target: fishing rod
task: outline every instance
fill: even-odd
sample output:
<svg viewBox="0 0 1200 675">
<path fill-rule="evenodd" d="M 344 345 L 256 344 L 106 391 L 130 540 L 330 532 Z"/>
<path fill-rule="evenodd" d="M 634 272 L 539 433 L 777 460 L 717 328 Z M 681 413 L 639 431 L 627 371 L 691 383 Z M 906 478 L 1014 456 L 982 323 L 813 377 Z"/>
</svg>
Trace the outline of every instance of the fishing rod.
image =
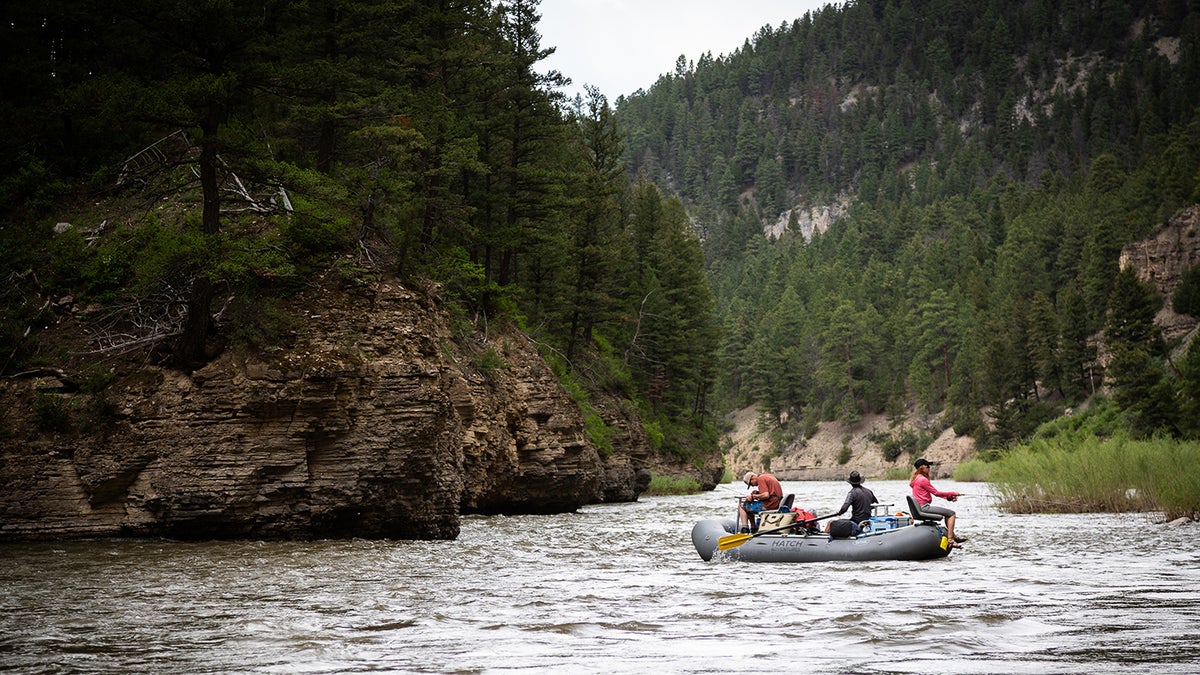
<svg viewBox="0 0 1200 675">
<path fill-rule="evenodd" d="M 1018 496 L 1011 498 L 1016 501 L 1023 501 L 1065 507 L 1073 509 L 1081 509 L 1086 508 L 1087 505 L 1080 503 L 1073 503 L 1061 502 L 1039 499 L 1023 496 Z"/>
<path fill-rule="evenodd" d="M 1054 501 L 1034 498 L 1022 495 L 1007 497 L 1000 495 L 974 494 L 967 494 L 959 493 L 958 497 L 973 497 L 986 498 L 996 500 L 1005 500 L 1031 502 L 1075 509 L 1080 509 L 1086 506 L 1080 503 L 1073 503 Z"/>
<path fill-rule="evenodd" d="M 717 484 L 717 488 L 718 487 L 731 493 L 740 496 L 744 496 L 743 492 L 729 487 L 723 484 Z"/>
</svg>

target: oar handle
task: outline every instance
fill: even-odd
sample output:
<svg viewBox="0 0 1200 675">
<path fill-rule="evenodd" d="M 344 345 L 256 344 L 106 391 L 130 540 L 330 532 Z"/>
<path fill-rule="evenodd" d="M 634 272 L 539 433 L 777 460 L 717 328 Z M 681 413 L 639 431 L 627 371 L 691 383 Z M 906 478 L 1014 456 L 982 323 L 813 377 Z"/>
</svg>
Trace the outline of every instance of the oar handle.
<svg viewBox="0 0 1200 675">
<path fill-rule="evenodd" d="M 832 513 L 826 515 L 804 520 L 803 523 L 815 522 L 823 520 L 840 515 L 840 513 Z"/>
</svg>

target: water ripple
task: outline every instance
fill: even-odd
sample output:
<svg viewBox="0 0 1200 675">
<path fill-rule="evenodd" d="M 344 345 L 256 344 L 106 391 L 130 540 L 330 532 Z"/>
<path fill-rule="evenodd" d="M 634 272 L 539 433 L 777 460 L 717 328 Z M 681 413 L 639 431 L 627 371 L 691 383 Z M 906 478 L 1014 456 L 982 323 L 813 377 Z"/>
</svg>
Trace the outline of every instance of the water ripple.
<svg viewBox="0 0 1200 675">
<path fill-rule="evenodd" d="M 690 545 L 689 528 L 699 518 L 733 515 L 731 494 L 721 490 L 704 495 L 644 499 L 635 504 L 597 505 L 563 517 L 467 517 L 456 542 L 335 541 L 309 542 L 224 542 L 100 541 L 0 546 L 0 669 L 29 673 L 219 672 L 570 673 L 707 673 L 748 670 L 842 673 L 1200 673 L 1199 525 L 1165 528 L 1146 515 L 1012 515 L 996 512 L 988 498 L 959 502 L 959 530 L 971 540 L 949 558 L 932 561 L 789 565 L 700 560 Z M 822 513 L 842 502 L 845 483 L 785 483 L 800 504 Z M 883 498 L 903 502 L 904 483 L 879 481 L 871 486 Z"/>
</svg>

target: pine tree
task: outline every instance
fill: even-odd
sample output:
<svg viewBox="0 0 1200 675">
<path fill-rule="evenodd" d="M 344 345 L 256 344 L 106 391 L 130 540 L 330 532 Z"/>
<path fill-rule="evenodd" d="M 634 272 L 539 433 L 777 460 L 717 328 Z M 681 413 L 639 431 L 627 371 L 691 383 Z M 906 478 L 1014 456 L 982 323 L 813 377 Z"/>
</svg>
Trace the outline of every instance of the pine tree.
<svg viewBox="0 0 1200 675">
<path fill-rule="evenodd" d="M 940 410 L 951 385 L 952 369 L 958 346 L 958 337 L 961 332 L 954 304 L 948 294 L 940 289 L 934 289 L 926 300 L 914 310 L 911 321 L 914 327 L 916 352 L 909 370 L 909 376 L 919 397 L 929 411 Z"/>
<path fill-rule="evenodd" d="M 782 172 L 778 161 L 772 155 L 764 155 L 759 161 L 755 170 L 756 182 L 756 197 L 762 211 L 772 220 L 782 212 L 785 194 Z"/>
<path fill-rule="evenodd" d="M 1157 431 L 1177 432 L 1177 404 L 1172 387 L 1165 377 L 1162 365 L 1155 360 L 1164 353 L 1160 330 L 1152 321 L 1162 301 L 1150 288 L 1140 282 L 1132 268 L 1125 268 L 1116 276 L 1110 301 L 1109 315 L 1105 325 L 1105 337 L 1112 355 L 1108 371 L 1112 384 L 1114 400 L 1128 418 L 1131 428 L 1137 433 L 1148 435 Z"/>
<path fill-rule="evenodd" d="M 728 209 L 736 207 L 738 194 L 738 187 L 732 170 L 724 155 L 718 154 L 713 164 L 712 171 L 712 179 L 715 184 L 715 192 L 719 208 Z"/>
<path fill-rule="evenodd" d="M 112 6 L 105 19 L 112 27 L 110 65 L 117 69 L 111 73 L 122 85 L 113 89 L 136 117 L 166 130 L 183 129 L 195 135 L 196 167 L 201 193 L 200 235 L 213 241 L 221 231 L 222 182 L 227 167 L 237 162 L 235 155 L 242 144 L 230 139 L 230 128 L 251 110 L 255 93 L 262 90 L 264 62 L 272 50 L 272 38 L 284 7 L 274 0 L 233 3 L 196 3 L 185 0 L 148 1 L 138 0 Z M 193 261 L 187 303 L 187 318 L 173 348 L 175 359 L 182 367 L 194 367 L 204 362 L 211 323 L 210 303 L 215 289 L 205 261 Z"/>
<path fill-rule="evenodd" d="M 871 328 L 879 323 L 878 312 L 870 304 L 858 309 L 846 299 L 842 299 L 826 313 L 822 313 L 822 323 L 818 333 L 823 357 L 817 374 L 839 416 L 844 419 L 853 420 L 866 410 L 866 401 L 869 397 L 868 384 L 875 368 L 880 346 L 876 332 Z"/>
<path fill-rule="evenodd" d="M 500 36 L 506 49 L 494 73 L 494 80 L 483 83 L 491 91 L 483 100 L 493 99 L 484 133 L 484 154 L 494 180 L 487 188 L 487 203 L 482 207 L 479 223 L 480 258 L 487 278 L 502 287 L 515 282 L 524 259 L 537 260 L 541 254 L 552 254 L 557 250 L 552 239 L 540 236 L 553 212 L 555 184 L 547 146 L 561 138 L 562 120 L 555 106 L 553 88 L 563 85 L 565 78 L 555 70 L 541 75 L 534 67 L 554 51 L 541 47 L 541 38 L 536 25 L 541 16 L 537 14 L 538 0 L 513 0 L 496 5 Z M 527 283 L 537 283 L 535 278 L 527 278 Z"/>
<path fill-rule="evenodd" d="M 1154 325 L 1154 317 L 1161 305 L 1161 300 L 1154 291 L 1140 281 L 1133 267 L 1125 267 L 1116 276 L 1109 302 L 1109 311 L 1104 330 L 1106 341 L 1113 347 L 1119 344 L 1142 347 L 1149 354 L 1162 354 L 1161 331 Z"/>
<path fill-rule="evenodd" d="M 719 341 L 711 291 L 703 272 L 703 255 L 681 203 L 674 199 L 664 199 L 655 186 L 644 182 L 635 187 L 632 225 L 635 255 L 643 275 L 637 284 L 642 293 L 641 298 L 631 298 L 638 306 L 629 308 L 629 315 L 637 317 L 637 324 L 626 350 L 626 364 L 633 367 L 638 380 L 659 412 L 671 416 L 690 415 L 699 422 L 708 414 L 708 397 L 716 372 L 713 363 Z"/>
<path fill-rule="evenodd" d="M 617 288 L 616 261 L 621 251 L 618 246 L 621 233 L 621 210 L 619 201 L 625 186 L 622 138 L 606 99 L 596 88 L 588 86 L 585 107 L 577 119 L 580 149 L 583 158 L 581 196 L 573 219 L 574 235 L 569 247 L 571 263 L 567 271 L 570 280 L 571 293 L 566 322 L 566 353 L 568 360 L 573 358 L 578 343 L 590 344 L 593 328 L 610 317 L 615 307 Z"/>
<path fill-rule="evenodd" d="M 1095 350 L 1089 341 L 1091 333 L 1088 327 L 1088 312 L 1081 295 L 1074 284 L 1067 287 L 1057 298 L 1057 312 L 1059 319 L 1058 332 L 1061 337 L 1060 346 L 1060 370 L 1062 374 L 1065 394 L 1069 397 L 1094 395 L 1097 387 L 1097 376 L 1094 370 Z"/>
<path fill-rule="evenodd" d="M 1030 333 L 1029 339 L 1030 355 L 1038 379 L 1046 390 L 1058 390 L 1062 394 L 1061 353 L 1059 342 L 1059 321 L 1052 303 L 1043 293 L 1039 292 L 1034 294 L 1030 304 L 1030 315 L 1029 319 Z"/>
<path fill-rule="evenodd" d="M 1200 440 L 1200 340 L 1193 338 L 1178 366 L 1179 374 L 1177 381 L 1179 408 L 1179 426 L 1185 436 L 1194 440 Z"/>
<path fill-rule="evenodd" d="M 1172 386 L 1166 379 L 1162 370 L 1142 345 L 1120 342 L 1113 346 L 1112 355 L 1108 373 L 1112 381 L 1114 401 L 1123 412 L 1132 431 L 1136 434 L 1144 437 L 1159 432 L 1178 434 L 1179 411 Z"/>
</svg>

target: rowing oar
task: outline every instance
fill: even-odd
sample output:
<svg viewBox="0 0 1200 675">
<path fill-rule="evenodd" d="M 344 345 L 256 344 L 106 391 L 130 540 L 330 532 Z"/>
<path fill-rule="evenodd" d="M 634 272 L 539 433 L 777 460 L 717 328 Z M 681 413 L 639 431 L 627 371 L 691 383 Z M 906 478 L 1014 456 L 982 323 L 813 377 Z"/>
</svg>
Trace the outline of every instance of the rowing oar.
<svg viewBox="0 0 1200 675">
<path fill-rule="evenodd" d="M 718 550 L 725 551 L 739 546 L 754 538 L 764 535 L 796 527 L 798 524 L 806 527 L 808 523 L 816 522 L 839 515 L 840 514 L 834 513 L 806 520 L 794 522 L 788 525 L 767 530 L 762 530 L 754 534 L 744 533 L 734 534 L 721 537 L 718 541 Z"/>
</svg>

